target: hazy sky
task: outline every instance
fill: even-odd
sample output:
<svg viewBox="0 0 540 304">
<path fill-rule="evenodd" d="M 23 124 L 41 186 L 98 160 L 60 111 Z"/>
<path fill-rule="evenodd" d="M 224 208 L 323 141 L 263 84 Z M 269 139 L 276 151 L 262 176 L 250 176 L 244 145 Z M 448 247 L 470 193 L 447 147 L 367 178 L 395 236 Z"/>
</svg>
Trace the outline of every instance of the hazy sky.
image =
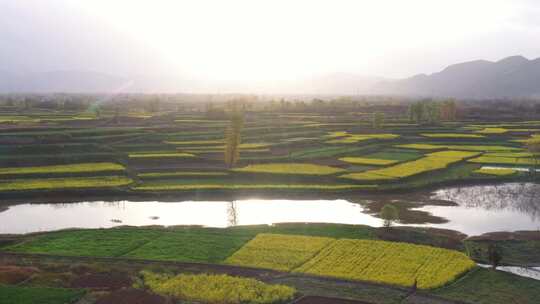
<svg viewBox="0 0 540 304">
<path fill-rule="evenodd" d="M 175 0 L 1 0 L 0 5 L 0 70 L 27 72 L 72 69 L 87 69 L 124 76 L 170 74 L 180 74 L 210 79 L 231 80 L 284 80 L 340 72 L 389 77 L 404 77 L 419 73 L 432 73 L 440 70 L 448 64 L 477 59 L 497 60 L 507 56 L 521 54 L 531 59 L 540 57 L 540 1 L 498 0 L 360 0 L 342 1 L 290 0 L 246 1 L 202 0 L 187 1 Z"/>
</svg>

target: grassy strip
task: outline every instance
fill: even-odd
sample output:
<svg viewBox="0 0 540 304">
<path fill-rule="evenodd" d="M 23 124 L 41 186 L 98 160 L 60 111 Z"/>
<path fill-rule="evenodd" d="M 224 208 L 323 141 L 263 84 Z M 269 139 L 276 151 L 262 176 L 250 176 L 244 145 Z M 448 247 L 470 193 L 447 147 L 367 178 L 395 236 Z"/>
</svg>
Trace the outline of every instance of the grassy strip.
<svg viewBox="0 0 540 304">
<path fill-rule="evenodd" d="M 155 185 L 150 184 L 146 185 L 138 186 L 131 188 L 138 191 L 164 191 L 187 190 L 253 190 L 257 189 L 262 190 L 268 189 L 295 190 L 341 190 L 364 189 L 376 188 L 376 185 L 361 185 L 339 184 L 334 185 L 314 184 L 169 184 L 157 184 Z"/>
<path fill-rule="evenodd" d="M 22 167 L 0 168 L 0 175 L 33 174 L 40 174 L 47 173 L 45 174 L 64 173 L 76 173 L 91 172 L 114 171 L 124 171 L 125 167 L 119 164 L 106 162 L 101 163 L 83 163 L 63 165 L 42 166 L 28 167 Z"/>
<path fill-rule="evenodd" d="M 53 190 L 51 189 L 59 190 L 73 188 L 96 188 L 113 187 L 124 186 L 132 183 L 132 179 L 121 176 L 104 176 L 102 177 L 79 177 L 57 178 L 29 179 L 18 179 L 0 182 L 0 191 L 11 191 L 34 190 Z"/>
<path fill-rule="evenodd" d="M 195 155 L 190 153 L 184 153 L 175 152 L 171 153 L 134 153 L 128 154 L 129 158 L 138 158 L 136 159 L 143 158 L 191 158 L 195 157 Z"/>
</svg>

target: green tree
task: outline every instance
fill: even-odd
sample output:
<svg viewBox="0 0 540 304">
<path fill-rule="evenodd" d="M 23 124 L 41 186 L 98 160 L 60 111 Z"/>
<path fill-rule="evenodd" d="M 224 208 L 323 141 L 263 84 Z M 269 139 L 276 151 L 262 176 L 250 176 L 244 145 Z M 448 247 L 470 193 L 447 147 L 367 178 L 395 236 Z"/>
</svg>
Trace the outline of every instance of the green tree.
<svg viewBox="0 0 540 304">
<path fill-rule="evenodd" d="M 378 112 L 374 114 L 372 122 L 372 125 L 374 129 L 379 129 L 383 126 L 384 120 L 384 113 Z"/>
<path fill-rule="evenodd" d="M 382 208 L 380 212 L 380 216 L 384 221 L 384 227 L 388 228 L 392 226 L 395 221 L 399 220 L 399 213 L 398 208 L 391 204 L 385 204 Z"/>
<path fill-rule="evenodd" d="M 239 148 L 241 141 L 241 131 L 243 127 L 244 121 L 244 115 L 243 111 L 238 110 L 238 107 L 234 106 L 231 112 L 230 123 L 226 130 L 225 135 L 225 147 L 224 160 L 226 165 L 230 168 L 234 166 L 238 160 L 240 153 Z"/>
</svg>

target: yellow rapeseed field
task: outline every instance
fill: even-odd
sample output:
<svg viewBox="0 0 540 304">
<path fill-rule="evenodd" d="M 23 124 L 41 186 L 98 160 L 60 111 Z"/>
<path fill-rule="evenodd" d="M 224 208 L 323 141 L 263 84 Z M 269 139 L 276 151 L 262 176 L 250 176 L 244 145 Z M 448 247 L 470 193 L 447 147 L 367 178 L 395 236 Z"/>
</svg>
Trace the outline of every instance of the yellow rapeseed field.
<svg viewBox="0 0 540 304">
<path fill-rule="evenodd" d="M 114 171 L 121 171 L 125 170 L 124 166 L 116 163 L 104 162 L 100 162 L 98 163 L 80 163 L 61 165 L 34 166 L 32 167 L 16 167 L 0 168 L 0 175 L 31 174 L 42 174 L 65 173 L 80 173 L 91 172 Z"/>
<path fill-rule="evenodd" d="M 394 242 L 367 240 L 340 239 L 321 250 L 321 252 L 300 267 L 293 271 L 297 272 L 355 280 L 367 281 L 404 286 L 413 286 L 416 280 L 418 288 L 426 289 L 439 287 L 455 279 L 465 272 L 475 267 L 475 263 L 464 254 L 456 251 L 426 246 Z"/>
<path fill-rule="evenodd" d="M 480 153 L 474 152 L 452 151 L 442 151 L 428 154 L 423 158 L 413 161 L 403 163 L 390 167 L 358 173 L 349 173 L 340 177 L 358 180 L 385 180 L 399 178 L 403 178 L 426 172 L 445 168 L 449 165 L 463 160 L 464 159 L 476 156 Z"/>
<path fill-rule="evenodd" d="M 342 157 L 344 158 L 339 158 L 340 161 L 342 161 L 354 164 L 375 165 L 391 165 L 396 163 L 400 161 L 393 160 L 379 159 L 368 158 L 358 157 Z"/>
<path fill-rule="evenodd" d="M 513 174 L 517 173 L 517 171 L 513 169 L 509 168 L 483 168 L 476 170 L 473 172 L 486 175 L 503 176 L 513 175 Z"/>
<path fill-rule="evenodd" d="M 122 176 L 102 176 L 98 177 L 78 177 L 56 178 L 23 179 L 8 180 L 4 182 L 0 182 L 0 191 L 11 191 L 34 190 L 66 189 L 71 188 L 92 188 L 115 187 L 128 185 L 133 182 L 130 178 Z"/>
<path fill-rule="evenodd" d="M 255 279 L 229 276 L 224 274 L 218 275 L 204 274 L 192 275 L 182 274 L 172 277 L 157 274 L 149 272 L 143 271 L 144 283 L 155 293 L 191 302 L 217 304 L 240 304 L 244 303 L 263 304 L 281 303 L 292 300 L 296 292 L 294 288 L 283 285 L 273 285 L 264 283 Z"/>
<path fill-rule="evenodd" d="M 392 134 L 345 134 L 344 133 L 345 137 L 337 136 L 339 138 L 326 141 L 326 143 L 335 144 L 346 144 L 359 143 L 357 142 L 373 139 L 384 139 L 388 140 L 397 138 L 400 135 Z M 342 135 L 340 134 L 329 134 L 332 135 Z"/>
<path fill-rule="evenodd" d="M 344 171 L 343 169 L 322 165 L 313 164 L 305 163 L 270 163 L 268 164 L 259 164 L 249 165 L 242 168 L 234 169 L 232 170 L 238 172 L 261 173 L 286 174 L 313 175 L 326 175 L 333 174 Z"/>
<path fill-rule="evenodd" d="M 226 260 L 226 263 L 230 264 L 253 267 L 273 269 L 283 271 L 289 271 L 301 265 L 310 259 L 322 249 L 335 240 L 331 238 L 289 235 L 269 234 L 258 234 L 255 238 L 250 241 Z"/>
</svg>

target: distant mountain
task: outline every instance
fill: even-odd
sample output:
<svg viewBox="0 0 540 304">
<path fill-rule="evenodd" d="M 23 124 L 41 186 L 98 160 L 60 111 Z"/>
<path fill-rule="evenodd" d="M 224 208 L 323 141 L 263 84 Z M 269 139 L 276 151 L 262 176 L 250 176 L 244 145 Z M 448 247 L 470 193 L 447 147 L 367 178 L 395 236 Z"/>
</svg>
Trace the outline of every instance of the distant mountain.
<svg viewBox="0 0 540 304">
<path fill-rule="evenodd" d="M 388 80 L 382 81 L 372 87 L 369 93 L 415 96 L 441 96 L 461 98 L 474 98 L 478 99 L 485 98 L 540 97 L 540 58 L 531 61 L 521 56 L 512 56 L 495 62 L 480 60 L 456 64 L 449 66 L 440 72 L 429 75 L 422 74 L 399 80 Z"/>
<path fill-rule="evenodd" d="M 491 98 L 540 97 L 540 59 L 529 60 L 521 56 L 512 56 L 496 62 L 480 60 L 451 65 L 440 72 L 428 75 L 420 74 L 409 78 L 392 80 L 346 73 L 337 73 L 291 81 L 270 81 L 249 83 L 238 81 L 211 81 L 175 75 L 153 77 L 147 76 L 123 77 L 91 71 L 59 71 L 21 75 L 0 71 L 0 92 L 35 92 L 48 93 L 52 92 L 85 93 L 143 92 L 150 93 L 226 93 L 307 94 L 347 95 L 364 94 L 468 98 Z"/>
</svg>

